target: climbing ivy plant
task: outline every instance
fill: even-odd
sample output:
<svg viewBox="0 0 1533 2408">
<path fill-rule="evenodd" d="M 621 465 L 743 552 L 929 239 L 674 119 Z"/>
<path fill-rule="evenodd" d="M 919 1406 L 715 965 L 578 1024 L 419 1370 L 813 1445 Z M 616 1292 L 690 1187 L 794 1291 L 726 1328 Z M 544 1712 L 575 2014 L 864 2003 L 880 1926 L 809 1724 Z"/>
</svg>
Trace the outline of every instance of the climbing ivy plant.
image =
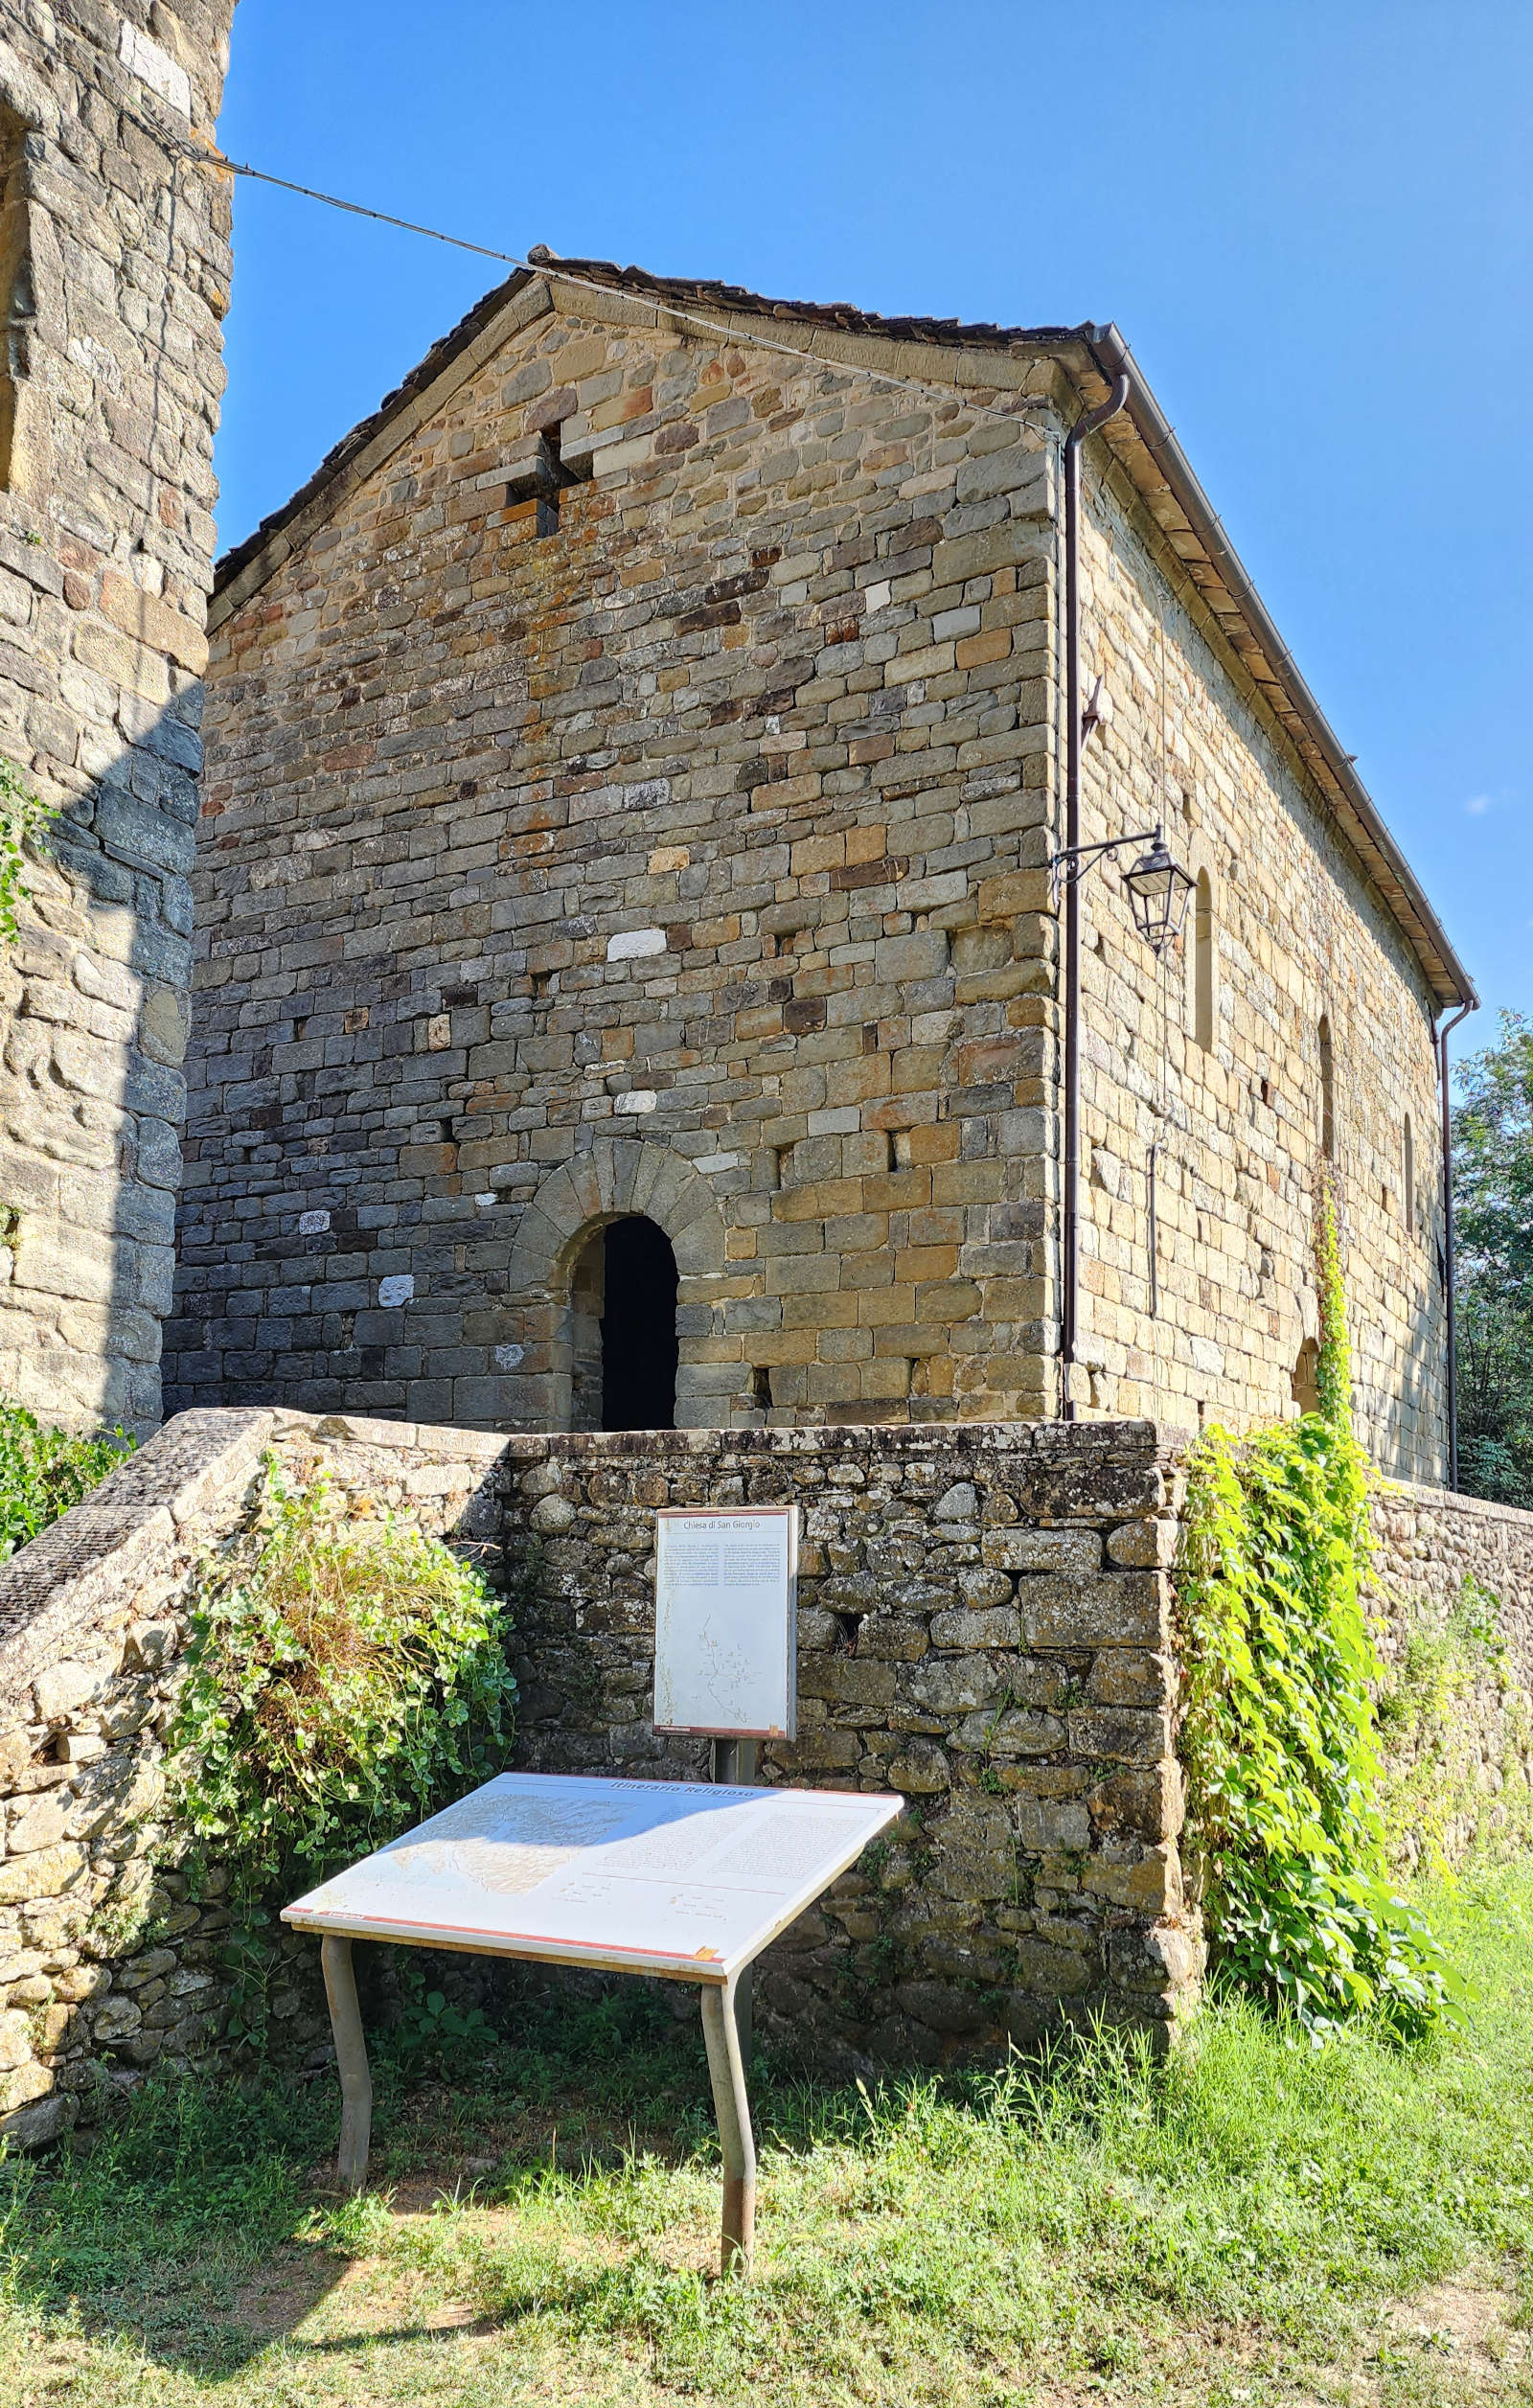
<svg viewBox="0 0 1533 2408">
<path fill-rule="evenodd" d="M 18 930 L 18 906 L 31 893 L 25 883 L 25 844 L 39 837 L 54 814 L 44 803 L 25 786 L 21 771 L 14 763 L 0 755 L 0 942 L 13 941 Z"/>
<path fill-rule="evenodd" d="M 1217 1426 L 1204 1433 L 1192 1456 L 1178 1603 L 1188 1691 L 1183 1744 L 1189 1775 L 1189 1837 L 1203 1860 L 1210 1938 L 1224 1971 L 1320 2036 L 1345 2019 L 1371 2014 L 1411 2036 L 1456 2016 L 1457 1984 L 1428 1924 L 1391 1882 L 1377 1802 L 1379 1757 L 1373 1692 L 1381 1670 L 1361 1595 L 1368 1560 L 1368 1464 L 1352 1430 L 1350 1355 L 1335 1200 L 1323 1191 L 1316 1214 L 1321 1326 L 1316 1411 L 1238 1439 Z"/>
</svg>

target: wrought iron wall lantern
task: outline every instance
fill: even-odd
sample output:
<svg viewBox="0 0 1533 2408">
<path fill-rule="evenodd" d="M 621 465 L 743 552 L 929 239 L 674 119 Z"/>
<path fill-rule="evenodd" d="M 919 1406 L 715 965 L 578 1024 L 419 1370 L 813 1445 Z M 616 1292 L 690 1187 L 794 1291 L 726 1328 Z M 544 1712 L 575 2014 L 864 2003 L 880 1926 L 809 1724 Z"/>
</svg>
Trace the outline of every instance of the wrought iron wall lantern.
<svg viewBox="0 0 1533 2408">
<path fill-rule="evenodd" d="M 1157 956 L 1179 936 L 1196 881 L 1171 855 L 1159 824 L 1155 829 L 1064 850 L 1051 857 L 1050 866 L 1053 908 L 1058 911 L 1062 888 L 1080 880 L 1096 860 L 1137 844 L 1149 847 L 1123 874 L 1138 932 Z"/>
</svg>

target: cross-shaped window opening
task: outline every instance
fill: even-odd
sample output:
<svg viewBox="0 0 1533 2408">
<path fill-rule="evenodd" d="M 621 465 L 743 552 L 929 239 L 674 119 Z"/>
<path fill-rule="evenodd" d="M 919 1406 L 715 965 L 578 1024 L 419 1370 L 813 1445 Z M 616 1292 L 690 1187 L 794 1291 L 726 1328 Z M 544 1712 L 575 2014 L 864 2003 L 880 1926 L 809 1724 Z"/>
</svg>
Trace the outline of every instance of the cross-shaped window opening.
<svg viewBox="0 0 1533 2408">
<path fill-rule="evenodd" d="M 564 458 L 562 448 L 562 421 L 538 430 L 537 453 L 510 478 L 507 502 L 514 504 L 536 496 L 537 506 L 536 535 L 540 538 L 558 533 L 560 522 L 560 494 L 566 487 L 589 480 L 592 471 L 589 455 L 572 462 Z"/>
</svg>

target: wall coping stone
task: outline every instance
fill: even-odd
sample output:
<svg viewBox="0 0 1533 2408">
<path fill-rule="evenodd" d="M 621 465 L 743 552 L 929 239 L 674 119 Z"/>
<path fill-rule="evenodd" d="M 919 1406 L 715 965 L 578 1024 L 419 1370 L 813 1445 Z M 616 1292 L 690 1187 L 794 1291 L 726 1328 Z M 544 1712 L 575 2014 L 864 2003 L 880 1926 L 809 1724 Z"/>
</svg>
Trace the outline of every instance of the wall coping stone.
<svg viewBox="0 0 1533 2408">
<path fill-rule="evenodd" d="M 1395 1496 L 1414 1506 L 1445 1511 L 1460 1512 L 1505 1525 L 1509 1529 L 1522 1531 L 1533 1539 L 1533 1512 L 1462 1492 L 1380 1476 L 1380 1495 L 1384 1505 Z"/>
<path fill-rule="evenodd" d="M 278 1417 L 268 1410 L 196 1410 L 177 1416 L 89 1496 L 0 1567 L 0 1703 L 17 1698 L 37 1673 L 68 1651 L 68 1642 L 85 1624 L 126 1619 L 127 1599 L 164 1558 L 180 1528 L 228 1492 L 249 1480 Z"/>
</svg>

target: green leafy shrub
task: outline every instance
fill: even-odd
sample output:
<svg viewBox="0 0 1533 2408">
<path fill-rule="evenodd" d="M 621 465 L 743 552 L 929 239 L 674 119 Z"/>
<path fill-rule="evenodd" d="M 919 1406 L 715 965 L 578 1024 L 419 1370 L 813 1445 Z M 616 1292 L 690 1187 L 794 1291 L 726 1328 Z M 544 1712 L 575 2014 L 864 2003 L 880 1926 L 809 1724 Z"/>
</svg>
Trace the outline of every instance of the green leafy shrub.
<svg viewBox="0 0 1533 2408">
<path fill-rule="evenodd" d="M 1373 1691 L 1382 1672 L 1360 1592 L 1368 1558 L 1366 1460 L 1352 1433 L 1349 1355 L 1334 1207 L 1325 1198 L 1316 1228 L 1322 1308 L 1318 1411 L 1238 1440 L 1217 1426 L 1204 1433 L 1192 1458 L 1179 1606 L 1189 1689 L 1183 1744 L 1189 1773 L 1189 1833 L 1204 1863 L 1209 1926 L 1218 1962 L 1243 1985 L 1293 2015 L 1316 2037 L 1349 2016 L 1375 2015 L 1410 2035 L 1454 2016 L 1457 1984 L 1423 1916 L 1396 1892 L 1376 1800 L 1380 1765 Z"/>
<path fill-rule="evenodd" d="M 446 2079 L 463 2075 L 485 2061 L 487 2050 L 496 2039 L 493 2028 L 480 2005 L 450 1997 L 429 1982 L 417 1951 L 401 1950 L 395 1969 L 400 2005 L 389 2037 L 389 2053 L 407 2075 L 430 2074 Z"/>
<path fill-rule="evenodd" d="M 321 1879 L 504 1768 L 516 1686 L 506 1658 L 502 1608 L 480 1575 L 439 1540 L 390 1515 L 357 1519 L 321 1475 L 294 1490 L 272 1459 L 253 1536 L 205 1580 L 195 1608 L 189 1668 L 171 1739 L 172 1776 L 186 1827 L 229 1865 L 237 1904 L 254 1905 Z"/>
<path fill-rule="evenodd" d="M 24 880 L 26 843 L 38 838 L 54 815 L 48 807 L 25 786 L 17 765 L 0 756 L 0 941 L 11 941 L 18 931 L 17 906 L 30 895 Z"/>
<path fill-rule="evenodd" d="M 6 1559 L 85 1497 L 131 1453 L 134 1441 L 120 1428 L 110 1433 L 74 1434 L 57 1428 L 45 1429 L 33 1413 L 18 1405 L 0 1401 L 0 1562 Z"/>
</svg>

